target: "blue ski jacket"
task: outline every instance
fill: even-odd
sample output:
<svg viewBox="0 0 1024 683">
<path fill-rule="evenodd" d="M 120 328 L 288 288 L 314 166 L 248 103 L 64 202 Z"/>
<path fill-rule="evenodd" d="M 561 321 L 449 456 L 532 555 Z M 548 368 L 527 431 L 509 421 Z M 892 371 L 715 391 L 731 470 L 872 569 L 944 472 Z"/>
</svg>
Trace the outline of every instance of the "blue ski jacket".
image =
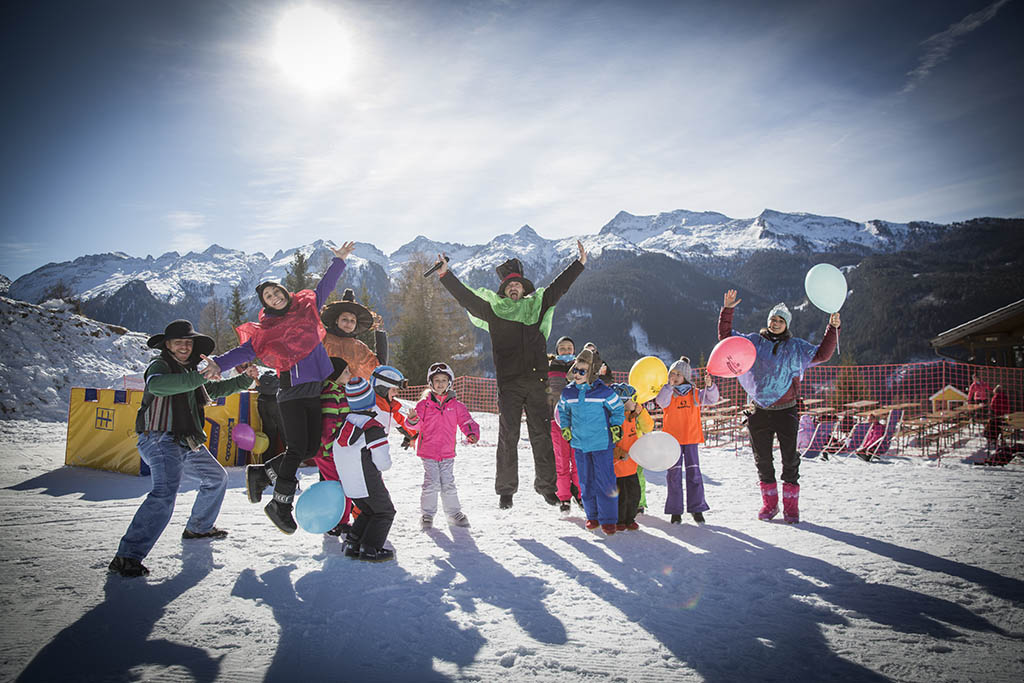
<svg viewBox="0 0 1024 683">
<path fill-rule="evenodd" d="M 603 450 L 613 447 L 609 427 L 622 424 L 624 419 L 624 406 L 620 397 L 599 379 L 592 384 L 570 384 L 563 389 L 558 407 L 561 427 L 569 427 L 572 432 L 570 444 L 573 448 L 582 452 L 590 452 Z"/>
</svg>

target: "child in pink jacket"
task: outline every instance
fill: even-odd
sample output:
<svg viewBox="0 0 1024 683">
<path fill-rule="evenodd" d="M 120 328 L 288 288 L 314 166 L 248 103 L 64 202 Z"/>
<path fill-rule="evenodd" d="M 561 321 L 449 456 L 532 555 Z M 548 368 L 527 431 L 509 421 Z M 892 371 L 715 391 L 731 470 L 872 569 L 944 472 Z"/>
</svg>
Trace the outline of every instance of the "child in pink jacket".
<svg viewBox="0 0 1024 683">
<path fill-rule="evenodd" d="M 453 390 L 454 373 L 446 363 L 435 363 L 428 369 L 427 380 L 429 387 L 415 407 L 415 416 L 411 415 L 405 424 L 419 431 L 416 440 L 417 454 L 424 465 L 424 479 L 421 498 L 421 526 L 425 529 L 432 527 L 439 491 L 444 510 L 452 524 L 462 527 L 469 527 L 468 517 L 462 512 L 454 480 L 454 463 L 457 429 L 461 429 L 470 444 L 478 442 L 480 432 L 479 426 L 472 418 L 466 406 L 457 399 Z"/>
</svg>

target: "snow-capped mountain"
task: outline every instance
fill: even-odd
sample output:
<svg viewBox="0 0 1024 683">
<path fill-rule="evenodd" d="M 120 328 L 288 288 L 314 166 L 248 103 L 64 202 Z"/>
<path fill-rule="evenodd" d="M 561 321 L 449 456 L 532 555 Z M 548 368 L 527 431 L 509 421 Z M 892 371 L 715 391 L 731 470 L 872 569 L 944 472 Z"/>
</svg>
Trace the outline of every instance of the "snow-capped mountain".
<svg viewBox="0 0 1024 683">
<path fill-rule="evenodd" d="M 4 330 L 0 337 L 0 418 L 11 419 L 22 417 L 51 421 L 66 420 L 71 387 L 123 388 L 122 377 L 143 372 L 154 352 L 145 345 L 148 335 L 129 331 L 121 327 L 102 323 L 74 313 L 71 305 L 61 301 L 50 301 L 37 305 L 0 296 L 0 322 Z"/>
<path fill-rule="evenodd" d="M 841 218 L 802 213 L 784 213 L 767 209 L 754 219 L 733 219 L 716 212 L 698 213 L 682 210 L 650 216 L 634 216 L 623 211 L 601 229 L 600 234 L 617 236 L 626 239 L 647 251 L 655 251 L 679 258 L 716 256 L 727 257 L 758 250 L 778 250 L 806 252 L 827 252 L 839 249 L 853 249 L 888 252 L 902 248 L 910 238 L 924 231 L 937 232 L 942 226 L 899 223 L 876 220 L 860 223 Z"/>
<path fill-rule="evenodd" d="M 682 262 L 716 262 L 714 273 L 719 276 L 758 251 L 809 254 L 836 251 L 862 254 L 900 250 L 912 237 L 940 235 L 947 227 L 919 223 L 903 224 L 878 221 L 859 223 L 847 219 L 767 210 L 753 219 L 734 219 L 720 213 L 679 210 L 650 216 L 636 216 L 622 211 L 595 233 L 558 239 L 545 239 L 528 225 L 479 245 L 440 242 L 420 235 L 388 256 L 370 243 L 358 243 L 339 286 L 371 292 L 371 304 L 380 308 L 391 282 L 417 253 L 431 260 L 440 252 L 450 256 L 452 270 L 471 286 L 495 286 L 495 267 L 512 256 L 522 261 L 527 276 L 539 286 L 547 283 L 577 255 L 577 239 L 583 240 L 590 256 L 597 264 L 605 253 L 614 252 L 617 258 L 654 252 Z M 82 301 L 85 312 L 97 318 L 138 329 L 158 329 L 168 318 L 187 317 L 197 321 L 201 308 L 214 297 L 225 301 L 237 285 L 252 315 L 256 309 L 254 287 L 263 280 L 283 280 L 298 250 L 304 254 L 313 273 L 322 272 L 331 257 L 330 242 L 318 241 L 267 256 L 214 245 L 202 252 L 174 253 L 139 258 L 118 252 L 81 257 L 69 262 L 48 264 L 10 283 L 9 297 L 38 303 L 58 289 Z"/>
</svg>

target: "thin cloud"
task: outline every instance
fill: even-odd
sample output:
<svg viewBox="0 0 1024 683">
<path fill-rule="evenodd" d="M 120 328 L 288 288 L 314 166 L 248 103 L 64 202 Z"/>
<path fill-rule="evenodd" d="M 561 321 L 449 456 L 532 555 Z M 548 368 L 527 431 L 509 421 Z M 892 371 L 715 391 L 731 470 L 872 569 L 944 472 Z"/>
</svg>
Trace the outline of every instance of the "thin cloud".
<svg viewBox="0 0 1024 683">
<path fill-rule="evenodd" d="M 908 73 L 908 80 L 903 89 L 902 93 L 908 93 L 914 90 L 921 82 L 927 78 L 935 67 L 948 59 L 953 50 L 963 37 L 990 21 L 1002 7 L 1011 0 L 998 0 L 986 8 L 968 15 L 942 32 L 932 35 L 921 43 L 925 50 L 918 66 Z"/>
<path fill-rule="evenodd" d="M 200 251 L 206 248 L 210 244 L 208 236 L 200 230 L 207 220 L 203 214 L 187 211 L 176 211 L 166 214 L 164 218 L 170 229 L 171 243 L 174 250 L 179 252 Z"/>
</svg>

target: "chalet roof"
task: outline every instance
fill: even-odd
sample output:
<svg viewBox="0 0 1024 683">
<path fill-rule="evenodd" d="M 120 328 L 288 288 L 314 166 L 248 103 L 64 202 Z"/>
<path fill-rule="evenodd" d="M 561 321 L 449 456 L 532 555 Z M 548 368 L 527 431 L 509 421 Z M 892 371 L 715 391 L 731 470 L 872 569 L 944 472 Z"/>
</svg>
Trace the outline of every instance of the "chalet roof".
<svg viewBox="0 0 1024 683">
<path fill-rule="evenodd" d="M 1005 343 L 1011 338 L 1024 339 L 1024 298 L 1020 300 L 943 332 L 930 340 L 930 345 L 934 348 L 966 344 Z"/>
</svg>

